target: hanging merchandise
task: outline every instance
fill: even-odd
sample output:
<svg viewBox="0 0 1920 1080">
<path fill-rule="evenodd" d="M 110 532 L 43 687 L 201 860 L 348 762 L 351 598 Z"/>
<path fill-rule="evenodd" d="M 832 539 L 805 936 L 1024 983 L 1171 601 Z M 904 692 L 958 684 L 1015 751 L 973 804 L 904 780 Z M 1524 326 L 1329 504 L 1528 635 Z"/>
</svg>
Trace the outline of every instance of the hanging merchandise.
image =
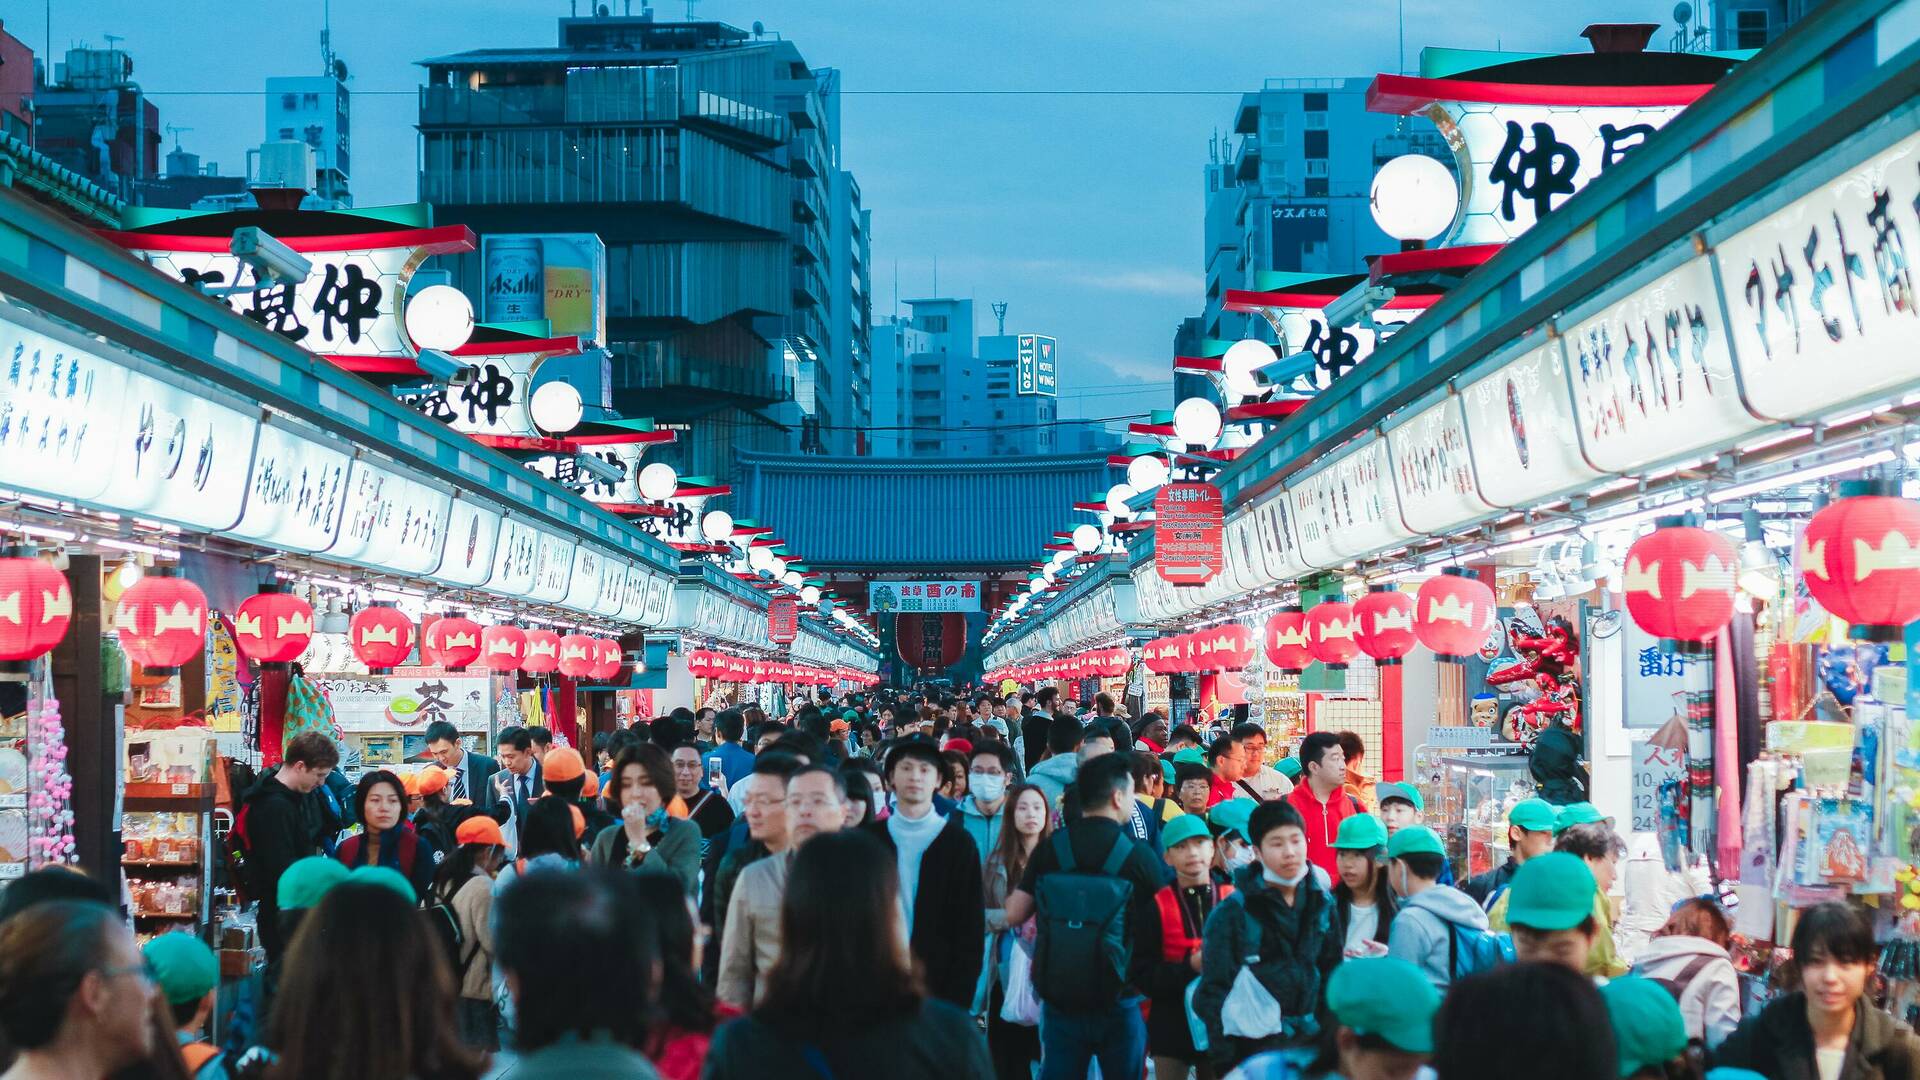
<svg viewBox="0 0 1920 1080">
<path fill-rule="evenodd" d="M 1570 620 L 1563 615 L 1548 615 L 1538 633 L 1515 617 L 1508 626 L 1508 644 L 1518 662 L 1489 672 L 1485 680 L 1489 687 L 1499 688 L 1530 682 L 1539 690 L 1536 697 L 1509 711 L 1503 723 L 1502 738 L 1531 747 L 1538 733 L 1557 716 L 1573 731 L 1580 731 L 1579 639 Z"/>
<path fill-rule="evenodd" d="M 1697 517 L 1662 518 L 1653 532 L 1641 537 L 1628 549 L 1624 566 L 1624 591 L 1628 612 L 1640 628 L 1665 641 L 1697 651 L 1726 625 L 1733 613 L 1738 557 L 1733 544 L 1724 534 L 1699 527 Z"/>
<path fill-rule="evenodd" d="M 29 684 L 27 709 L 30 791 L 27 799 L 28 821 L 27 854 L 30 867 L 35 869 L 50 865 L 77 864 L 78 858 L 73 828 L 74 814 L 71 805 L 73 780 L 65 764 L 68 752 L 58 699 L 54 696 L 50 669 L 43 662 L 38 664 Z"/>
<path fill-rule="evenodd" d="M 449 613 L 426 622 L 421 639 L 421 654 L 424 662 L 442 668 L 451 673 L 463 672 L 481 657 L 483 648 L 483 632 L 478 623 L 457 613 Z"/>
<path fill-rule="evenodd" d="M 1851 625 L 1850 636 L 1860 640 L 1898 641 L 1904 625 L 1920 618 L 1920 561 L 1912 556 L 1920 547 L 1920 503 L 1892 496 L 1888 485 L 1870 480 L 1839 484 L 1838 499 L 1812 516 L 1802 536 L 1798 559 L 1807 589 L 1825 609 Z"/>
<path fill-rule="evenodd" d="M 0 662 L 15 662 L 31 660 L 48 652 L 63 638 L 70 622 L 72 610 L 72 596 L 65 576 L 45 560 L 30 553 L 29 549 L 11 549 L 0 556 Z"/>
<path fill-rule="evenodd" d="M 1312 662 L 1305 613 L 1298 604 L 1285 606 L 1268 619 L 1264 633 L 1264 647 L 1268 662 L 1283 672 L 1296 674 L 1302 672 Z"/>
<path fill-rule="evenodd" d="M 1475 654 L 1487 639 L 1496 622 L 1495 597 L 1490 588 L 1463 568 L 1449 567 L 1439 575 L 1424 582 L 1417 593 L 1415 631 L 1420 642 L 1433 651 L 1440 662 L 1460 664 Z"/>
<path fill-rule="evenodd" d="M 596 649 L 593 638 L 578 633 L 562 636 L 559 645 L 558 671 L 563 675 L 575 679 L 587 677 L 594 668 L 596 660 Z"/>
<path fill-rule="evenodd" d="M 1343 601 L 1325 601 L 1314 606 L 1306 615 L 1307 647 L 1312 656 L 1326 666 L 1328 670 L 1341 671 L 1346 669 L 1349 661 L 1360 652 L 1356 636 L 1356 621 L 1353 606 Z"/>
<path fill-rule="evenodd" d="M 283 591 L 278 584 L 262 585 L 258 592 L 240 603 L 234 613 L 233 622 L 234 645 L 244 655 L 269 669 L 284 668 L 306 650 L 314 630 L 313 609 L 305 599 Z"/>
<path fill-rule="evenodd" d="M 1413 648 L 1417 641 L 1414 630 L 1415 599 L 1389 585 L 1373 585 L 1365 596 L 1353 604 L 1355 620 L 1355 642 L 1359 650 L 1383 666 L 1397 665 Z"/>
<path fill-rule="evenodd" d="M 176 675 L 181 665 L 204 648 L 208 601 L 200 588 L 170 567 L 154 567 L 123 592 L 114 612 L 115 628 L 131 657 L 151 675 Z"/>
<path fill-rule="evenodd" d="M 520 662 L 521 670 L 530 675 L 543 675 L 553 673 L 559 666 L 561 636 L 553 631 L 541 629 L 532 629 L 525 632 L 525 653 Z"/>
<path fill-rule="evenodd" d="M 527 642 L 525 631 L 517 627 L 504 625 L 487 626 L 481 633 L 481 645 L 483 661 L 490 670 L 500 673 L 510 673 L 518 670 L 525 655 Z"/>
<path fill-rule="evenodd" d="M 356 657 L 367 665 L 371 674 L 384 675 L 406 662 L 413 652 L 415 627 L 411 619 L 390 604 L 374 603 L 356 612 L 350 620 L 348 635 L 349 647 Z"/>
</svg>

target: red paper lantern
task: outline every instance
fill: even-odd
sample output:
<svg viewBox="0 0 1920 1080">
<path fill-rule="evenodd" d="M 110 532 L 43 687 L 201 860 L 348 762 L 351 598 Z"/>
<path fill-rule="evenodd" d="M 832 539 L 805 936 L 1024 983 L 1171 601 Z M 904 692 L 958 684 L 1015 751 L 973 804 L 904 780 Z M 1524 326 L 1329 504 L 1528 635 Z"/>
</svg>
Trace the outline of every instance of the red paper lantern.
<svg viewBox="0 0 1920 1080">
<path fill-rule="evenodd" d="M 404 663 L 413 652 L 415 628 L 411 619 L 390 604 L 374 603 L 356 612 L 350 620 L 348 636 L 349 649 L 369 668 L 370 673 L 378 675 L 390 673 L 392 669 Z"/>
<path fill-rule="evenodd" d="M 1308 633 L 1308 652 L 1331 670 L 1344 670 L 1351 659 L 1360 652 L 1356 637 L 1356 621 L 1352 605 L 1343 601 L 1323 601 L 1306 613 L 1306 625 Z"/>
<path fill-rule="evenodd" d="M 233 621 L 235 646 L 240 653 L 266 667 L 282 668 L 300 656 L 308 646 L 314 629 L 313 609 L 305 599 L 282 591 L 276 585 L 267 585 L 240 603 L 234 613 Z"/>
<path fill-rule="evenodd" d="M 203 590 L 171 569 L 155 567 L 122 594 L 115 611 L 115 626 L 130 657 L 151 674 L 176 674 L 182 664 L 205 647 L 207 603 Z"/>
<path fill-rule="evenodd" d="M 1201 633 L 1203 644 L 1210 649 L 1211 670 L 1226 672 L 1243 670 L 1254 658 L 1256 647 L 1256 637 L 1250 628 L 1238 623 L 1229 623 Z"/>
<path fill-rule="evenodd" d="M 615 639 L 603 638 L 595 638 L 595 664 L 590 674 L 592 678 L 598 681 L 606 681 L 615 678 L 624 664 L 623 652 L 619 642 Z"/>
<path fill-rule="evenodd" d="M 591 637 L 580 634 L 571 634 L 561 637 L 558 665 L 558 669 L 562 675 L 575 679 L 587 677 L 593 668 L 595 660 L 595 648 Z"/>
<path fill-rule="evenodd" d="M 1390 586 L 1373 586 L 1370 591 L 1353 605 L 1356 622 L 1355 641 L 1360 650 L 1383 666 L 1397 665 L 1412 649 L 1417 641 L 1414 631 L 1415 598 Z"/>
<path fill-rule="evenodd" d="M 1297 673 L 1305 670 L 1313 658 L 1308 648 L 1309 640 L 1305 614 L 1299 606 L 1288 605 L 1269 618 L 1264 631 L 1264 647 L 1268 662 L 1282 671 Z"/>
<path fill-rule="evenodd" d="M 526 630 L 526 649 L 521 661 L 521 670 L 529 674 L 537 675 L 550 674 L 559 667 L 562 636 L 550 630 L 538 629 Z"/>
<path fill-rule="evenodd" d="M 1720 533 L 1695 526 L 1683 518 L 1664 519 L 1658 528 L 1635 541 L 1626 554 L 1623 579 L 1627 611 L 1639 627 L 1656 637 L 1694 649 L 1712 639 L 1731 619 L 1736 590 L 1737 552 L 1731 540 Z"/>
<path fill-rule="evenodd" d="M 1118 677 L 1126 675 L 1132 664 L 1132 659 L 1127 648 L 1119 647 L 1107 651 L 1106 665 L 1104 674 L 1109 677 Z"/>
<path fill-rule="evenodd" d="M 47 653 L 62 639 L 71 621 L 72 597 L 68 582 L 62 573 L 44 560 L 28 555 L 0 557 L 0 661 L 15 662 L 31 660 Z"/>
<path fill-rule="evenodd" d="M 1415 632 L 1420 642 L 1433 651 L 1441 663 L 1461 663 L 1479 650 L 1492 631 L 1497 619 L 1495 598 L 1491 589 L 1461 568 L 1452 567 L 1422 584 L 1416 599 Z"/>
<path fill-rule="evenodd" d="M 525 631 L 517 627 L 505 625 L 494 625 L 482 629 L 480 639 L 482 658 L 485 666 L 495 673 L 509 673 L 517 671 L 524 656 L 526 643 Z"/>
<path fill-rule="evenodd" d="M 1898 641 L 1904 625 L 1920 617 L 1920 515 L 1920 504 L 1888 495 L 1884 485 L 1855 482 L 1840 485 L 1839 498 L 1814 515 L 1804 531 L 1798 560 L 1809 592 L 1827 610 L 1851 625 L 1850 636 L 1859 640 Z"/>
<path fill-rule="evenodd" d="M 441 667 L 450 672 L 461 672 L 480 659 L 484 646 L 483 631 L 478 623 L 461 615 L 451 613 L 428 621 L 421 637 L 421 654 L 424 662 Z"/>
</svg>

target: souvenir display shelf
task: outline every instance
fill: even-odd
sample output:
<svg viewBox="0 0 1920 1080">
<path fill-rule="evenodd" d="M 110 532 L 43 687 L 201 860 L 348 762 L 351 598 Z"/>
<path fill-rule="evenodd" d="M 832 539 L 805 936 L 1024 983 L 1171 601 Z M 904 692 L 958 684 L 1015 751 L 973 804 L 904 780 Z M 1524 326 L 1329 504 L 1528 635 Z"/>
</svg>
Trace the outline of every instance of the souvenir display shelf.
<svg viewBox="0 0 1920 1080">
<path fill-rule="evenodd" d="M 132 903 L 136 931 L 142 938 L 187 926 L 203 934 L 211 911 L 212 876 L 214 785 L 189 783 L 128 783 L 122 825 L 123 869 Z"/>
<path fill-rule="evenodd" d="M 1462 880 L 1499 866 L 1508 856 L 1506 810 L 1514 803 L 1535 793 L 1525 754 L 1498 747 L 1467 754 L 1456 749 L 1422 746 L 1415 751 L 1413 780 L 1425 801 L 1425 822 L 1441 834 L 1456 877 Z"/>
</svg>

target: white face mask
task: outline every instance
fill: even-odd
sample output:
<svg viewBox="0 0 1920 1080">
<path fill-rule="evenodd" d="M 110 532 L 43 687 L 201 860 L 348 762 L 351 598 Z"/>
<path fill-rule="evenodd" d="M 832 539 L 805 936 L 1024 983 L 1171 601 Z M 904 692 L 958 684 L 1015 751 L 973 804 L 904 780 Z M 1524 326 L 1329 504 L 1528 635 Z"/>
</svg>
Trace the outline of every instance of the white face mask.
<svg viewBox="0 0 1920 1080">
<path fill-rule="evenodd" d="M 1005 795 L 1007 778 L 1003 775 L 993 774 L 971 773 L 969 777 L 969 786 L 977 802 L 988 803 L 996 802 Z"/>
<path fill-rule="evenodd" d="M 1303 865 L 1302 869 L 1290 879 L 1281 877 L 1270 869 L 1263 867 L 1263 875 L 1265 880 L 1273 884 L 1291 888 L 1296 887 L 1303 882 L 1310 872 L 1310 866 Z"/>
<path fill-rule="evenodd" d="M 1251 864 L 1254 860 L 1254 854 L 1250 848 L 1237 847 L 1228 850 L 1224 857 L 1224 862 L 1229 872 L 1235 872 Z"/>
</svg>

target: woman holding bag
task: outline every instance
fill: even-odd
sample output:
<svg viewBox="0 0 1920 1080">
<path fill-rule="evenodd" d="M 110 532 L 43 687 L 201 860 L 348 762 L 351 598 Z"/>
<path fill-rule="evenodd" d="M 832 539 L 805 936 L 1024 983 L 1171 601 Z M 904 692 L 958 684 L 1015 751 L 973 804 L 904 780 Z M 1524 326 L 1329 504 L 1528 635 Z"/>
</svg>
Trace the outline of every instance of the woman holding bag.
<svg viewBox="0 0 1920 1080">
<path fill-rule="evenodd" d="M 1015 785 L 1007 794 L 1007 826 L 1001 829 L 994 851 L 987 856 L 984 878 L 987 928 L 991 936 L 989 947 L 988 1046 L 999 1080 L 1028 1080 L 1040 1051 L 1037 1026 L 1039 1001 L 1032 993 L 1030 977 L 1020 979 L 1026 990 L 1016 996 L 1014 1012 L 1022 1012 L 1021 1001 L 1031 1005 L 1032 1017 L 1023 1023 L 1004 1018 L 1010 975 L 1015 967 L 1028 971 L 1035 925 L 1031 919 L 1021 927 L 1008 927 L 1003 910 L 1007 894 L 1021 878 L 1034 851 L 1052 831 L 1052 820 L 1044 791 L 1032 784 Z"/>
</svg>

